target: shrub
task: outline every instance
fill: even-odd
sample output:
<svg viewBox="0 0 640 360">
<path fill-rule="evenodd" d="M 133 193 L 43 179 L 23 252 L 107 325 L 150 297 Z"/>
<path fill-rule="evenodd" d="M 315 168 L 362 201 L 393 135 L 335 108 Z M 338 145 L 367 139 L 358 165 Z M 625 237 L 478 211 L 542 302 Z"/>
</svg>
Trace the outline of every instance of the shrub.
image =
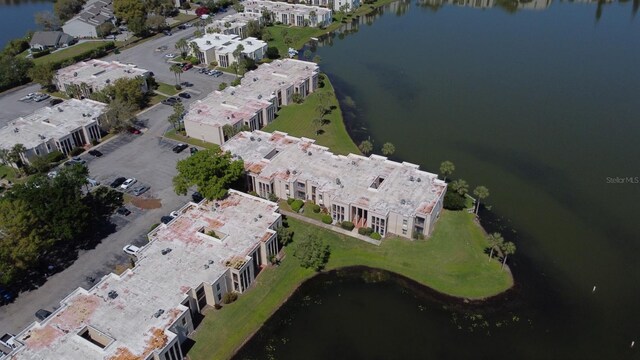
<svg viewBox="0 0 640 360">
<path fill-rule="evenodd" d="M 214 304 L 214 308 L 217 310 L 220 310 L 222 307 L 222 305 L 218 304 Z"/>
<path fill-rule="evenodd" d="M 282 226 L 276 229 L 277 235 L 278 240 L 282 246 L 286 246 L 292 242 L 293 240 L 294 232 L 290 229 L 286 227 Z"/>
<path fill-rule="evenodd" d="M 304 101 L 304 97 L 300 93 L 296 93 L 292 95 L 292 101 L 298 104 L 302 103 Z"/>
<path fill-rule="evenodd" d="M 290 205 L 296 200 L 294 198 L 290 198 L 288 199 L 287 200 L 287 204 Z"/>
<path fill-rule="evenodd" d="M 315 204 L 314 204 L 312 208 L 312 211 L 315 213 L 319 213 L 321 211 L 321 207 L 319 205 Z"/>
<path fill-rule="evenodd" d="M 84 148 L 80 147 L 75 147 L 70 151 L 70 155 L 72 156 L 76 156 L 82 154 L 85 150 Z"/>
<path fill-rule="evenodd" d="M 376 232 L 374 232 L 368 236 L 371 238 L 377 240 L 381 240 L 382 236 L 378 233 Z"/>
<path fill-rule="evenodd" d="M 155 223 L 157 224 L 154 224 L 150 227 L 149 232 L 151 232 L 152 231 L 160 225 L 160 223 Z"/>
<path fill-rule="evenodd" d="M 279 52 L 277 47 L 268 47 L 266 53 L 267 58 L 272 59 L 278 59 L 280 56 Z"/>
<path fill-rule="evenodd" d="M 32 58 L 34 59 L 42 57 L 46 55 L 50 54 L 50 50 L 48 49 L 45 50 L 37 52 L 33 52 L 32 54 Z"/>
<path fill-rule="evenodd" d="M 92 141 L 91 139 L 91 143 L 94 147 L 95 146 L 99 144 L 99 140 L 97 139 L 93 139 Z"/>
<path fill-rule="evenodd" d="M 176 84 L 175 87 L 176 90 L 182 90 L 182 86 L 178 84 Z"/>
<path fill-rule="evenodd" d="M 370 235 L 374 232 L 373 231 L 371 228 L 365 227 L 363 227 L 358 229 L 358 233 L 361 235 L 369 236 Z"/>
<path fill-rule="evenodd" d="M 248 194 L 254 196 L 258 197 L 259 196 L 257 192 L 253 191 L 249 191 L 251 192 L 248 192 Z"/>
<path fill-rule="evenodd" d="M 270 193 L 268 196 L 268 200 L 273 202 L 277 202 L 278 201 L 278 197 L 274 193 Z"/>
<path fill-rule="evenodd" d="M 342 228 L 350 231 L 353 230 L 353 229 L 355 226 L 352 222 L 348 221 L 344 221 L 340 224 Z"/>
<path fill-rule="evenodd" d="M 332 217 L 330 215 L 326 214 L 322 216 L 322 222 L 326 224 L 331 224 L 333 221 Z"/>
<path fill-rule="evenodd" d="M 241 79 L 239 78 L 234 79 L 231 83 L 231 86 L 236 86 L 240 85 L 241 81 Z"/>
<path fill-rule="evenodd" d="M 55 150 L 57 151 L 52 151 L 52 152 L 47 154 L 46 157 L 47 161 L 50 163 L 58 162 L 64 159 L 65 157 L 65 155 L 60 151 Z"/>
<path fill-rule="evenodd" d="M 317 271 L 323 269 L 329 258 L 330 254 L 330 247 L 326 244 L 315 234 L 311 234 L 296 244 L 293 250 L 293 256 L 299 260 L 301 268 L 312 268 Z"/>
<path fill-rule="evenodd" d="M 457 211 L 465 209 L 466 203 L 465 198 L 456 192 L 455 192 L 449 188 L 446 193 L 443 202 L 443 206 L 445 209 Z"/>
<path fill-rule="evenodd" d="M 228 84 L 225 82 L 223 82 L 219 84 L 218 90 L 222 91 L 223 90 L 228 87 Z"/>
<path fill-rule="evenodd" d="M 412 234 L 412 238 L 416 240 L 424 240 L 425 237 L 423 233 L 417 232 L 415 230 Z"/>
<path fill-rule="evenodd" d="M 229 304 L 237 300 L 238 295 L 234 292 L 228 292 L 223 295 L 223 299 L 222 300 L 224 304 Z"/>
<path fill-rule="evenodd" d="M 297 212 L 304 206 L 304 202 L 302 200 L 298 199 L 295 199 L 291 205 L 291 209 L 295 212 Z"/>
</svg>

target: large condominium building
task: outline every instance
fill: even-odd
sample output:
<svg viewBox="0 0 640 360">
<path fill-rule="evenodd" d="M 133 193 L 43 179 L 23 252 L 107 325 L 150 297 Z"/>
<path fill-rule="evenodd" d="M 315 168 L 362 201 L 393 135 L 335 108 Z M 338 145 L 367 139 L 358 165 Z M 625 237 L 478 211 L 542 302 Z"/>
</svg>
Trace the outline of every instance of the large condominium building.
<svg viewBox="0 0 640 360">
<path fill-rule="evenodd" d="M 252 59 L 256 61 L 260 60 L 265 56 L 267 48 L 267 42 L 250 37 L 243 39 L 238 35 L 229 35 L 213 33 L 191 40 L 196 43 L 199 51 L 195 52 L 191 48 L 191 53 L 199 59 L 201 63 L 209 64 L 215 61 L 222 67 L 228 67 L 237 62 L 243 57 Z M 234 53 L 241 44 L 242 48 L 241 55 L 237 59 Z"/>
<path fill-rule="evenodd" d="M 283 24 L 301 27 L 305 26 L 320 27 L 328 26 L 332 21 L 332 10 L 325 8 L 300 4 L 291 4 L 284 2 L 257 0 L 248 0 L 243 3 L 245 12 L 249 13 L 262 14 L 265 10 L 271 14 L 273 22 L 280 22 Z"/>
<path fill-rule="evenodd" d="M 252 130 L 262 128 L 274 120 L 278 107 L 292 103 L 293 95 L 297 93 L 304 97 L 317 90 L 319 67 L 314 63 L 290 59 L 284 59 L 261 65 L 255 70 L 246 73 L 239 86 L 227 88 L 223 91 L 216 91 L 191 105 L 184 119 L 185 130 L 190 137 L 217 144 L 223 144 L 231 135 L 224 129 L 231 127 L 236 133 L 244 124 Z"/>
<path fill-rule="evenodd" d="M 105 109 L 106 105 L 102 103 L 86 99 L 81 100 L 71 99 L 52 107 L 45 107 L 37 110 L 30 115 L 11 120 L 6 127 L 0 128 L 0 148 L 10 149 L 17 144 L 22 144 L 26 149 L 22 154 L 23 162 L 28 163 L 36 156 L 42 156 L 54 151 L 60 151 L 66 155 L 74 148 L 84 146 L 94 140 L 100 140 L 101 136 L 98 119 Z"/>
<path fill-rule="evenodd" d="M 372 155 L 368 157 L 352 154 L 346 156 L 333 154 L 327 148 L 314 144 L 314 140 L 289 136 L 280 132 L 268 133 L 260 131 L 239 133 L 222 146 L 223 150 L 244 161 L 249 189 L 266 198 L 271 194 L 283 199 L 294 198 L 313 202 L 327 209 L 335 222 L 350 221 L 358 227 L 369 227 L 383 236 L 393 234 L 408 238 L 429 235 L 441 211 L 447 184 L 438 179 L 437 175 L 420 170 L 417 164 L 393 162 L 382 156 Z"/>
<path fill-rule="evenodd" d="M 330 8 L 335 11 L 351 11 L 356 9 L 361 5 L 360 0 L 305 0 L 300 2 L 310 5 L 319 6 Z"/>
<path fill-rule="evenodd" d="M 210 24 L 206 26 L 206 32 L 208 33 L 212 32 L 230 35 L 236 35 L 243 39 L 248 37 L 248 26 L 249 22 L 254 21 L 261 25 L 262 21 L 262 14 L 242 12 L 244 13 L 237 13 L 225 16 L 221 19 L 215 20 Z"/>
<path fill-rule="evenodd" d="M 150 91 L 146 79 L 151 76 L 151 72 L 145 69 L 139 68 L 135 65 L 131 64 L 126 64 L 115 61 L 110 62 L 94 59 L 92 60 L 80 62 L 58 70 L 54 79 L 54 83 L 60 91 L 63 91 L 75 97 L 88 97 L 94 92 L 99 91 L 111 84 L 116 80 L 122 78 L 135 78 L 139 77 L 146 81 L 141 81 L 141 91 L 145 92 Z"/>
<path fill-rule="evenodd" d="M 166 225 L 161 225 L 148 234 L 150 242 L 139 251 L 136 266 L 119 275 L 108 274 L 89 290 L 78 288 L 61 302 L 61 306 L 43 321 L 34 323 L 15 337 L 19 345 L 8 357 L 15 360 L 48 360 L 55 359 L 112 360 L 129 359 L 180 360 L 185 358 L 180 345 L 194 329 L 194 316 L 202 311 L 204 307 L 222 303 L 223 295 L 228 292 L 244 293 L 271 256 L 277 254 L 278 248 L 275 229 L 282 224 L 276 203 L 231 190 L 227 198 L 219 201 L 204 201 L 199 204 L 190 203 L 178 211 L 180 215 Z"/>
<path fill-rule="evenodd" d="M 81 38 L 86 37 L 96 37 L 100 36 L 99 31 L 99 27 L 106 22 L 115 22 L 115 19 L 112 0 L 90 0 L 84 5 L 82 10 L 75 16 L 66 22 L 62 27 L 64 32 L 72 36 Z"/>
</svg>

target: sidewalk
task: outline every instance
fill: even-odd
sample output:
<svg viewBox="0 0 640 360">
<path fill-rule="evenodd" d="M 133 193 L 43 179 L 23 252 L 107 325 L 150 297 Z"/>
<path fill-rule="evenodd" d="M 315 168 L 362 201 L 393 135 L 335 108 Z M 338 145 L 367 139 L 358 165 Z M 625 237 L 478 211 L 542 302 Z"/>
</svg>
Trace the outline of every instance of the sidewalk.
<svg viewBox="0 0 640 360">
<path fill-rule="evenodd" d="M 370 237 L 358 234 L 356 229 L 349 231 L 338 226 L 333 225 L 324 223 L 298 214 L 281 209 L 279 210 L 282 214 L 307 223 L 332 231 L 351 237 L 358 239 L 377 246 L 381 245 L 382 241 L 378 240 L 371 239 Z"/>
</svg>

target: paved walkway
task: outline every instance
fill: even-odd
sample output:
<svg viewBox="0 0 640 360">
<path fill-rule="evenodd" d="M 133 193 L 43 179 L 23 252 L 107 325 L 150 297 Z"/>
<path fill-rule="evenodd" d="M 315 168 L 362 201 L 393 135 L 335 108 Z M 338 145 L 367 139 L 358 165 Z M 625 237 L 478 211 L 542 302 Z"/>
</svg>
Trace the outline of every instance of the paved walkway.
<svg viewBox="0 0 640 360">
<path fill-rule="evenodd" d="M 377 246 L 381 245 L 382 241 L 373 239 L 369 237 L 358 234 L 356 229 L 349 231 L 338 226 L 323 223 L 323 222 L 312 219 L 305 216 L 281 209 L 279 210 L 282 214 L 313 225 L 335 232 L 358 239 Z"/>
</svg>

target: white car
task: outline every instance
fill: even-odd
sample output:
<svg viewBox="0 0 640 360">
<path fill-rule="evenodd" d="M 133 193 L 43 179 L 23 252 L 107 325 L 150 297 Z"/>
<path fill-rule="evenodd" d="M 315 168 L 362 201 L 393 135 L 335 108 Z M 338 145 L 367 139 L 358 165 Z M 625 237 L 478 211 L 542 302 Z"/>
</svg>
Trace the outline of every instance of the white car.
<svg viewBox="0 0 640 360">
<path fill-rule="evenodd" d="M 46 175 L 51 179 L 55 178 L 58 175 L 57 171 L 51 171 Z"/>
<path fill-rule="evenodd" d="M 165 54 L 165 55 L 166 58 L 170 58 L 171 59 L 176 57 L 178 55 L 171 53 L 167 54 Z"/>
<path fill-rule="evenodd" d="M 120 185 L 120 187 L 121 189 L 126 190 L 130 188 L 133 184 L 137 182 L 138 181 L 134 178 L 130 178 Z"/>
<path fill-rule="evenodd" d="M 123 249 L 124 252 L 131 255 L 137 255 L 140 249 L 139 247 L 132 245 L 126 245 Z"/>
<path fill-rule="evenodd" d="M 174 211 L 170 213 L 170 216 L 174 218 L 178 217 L 181 214 L 177 211 Z"/>
</svg>

